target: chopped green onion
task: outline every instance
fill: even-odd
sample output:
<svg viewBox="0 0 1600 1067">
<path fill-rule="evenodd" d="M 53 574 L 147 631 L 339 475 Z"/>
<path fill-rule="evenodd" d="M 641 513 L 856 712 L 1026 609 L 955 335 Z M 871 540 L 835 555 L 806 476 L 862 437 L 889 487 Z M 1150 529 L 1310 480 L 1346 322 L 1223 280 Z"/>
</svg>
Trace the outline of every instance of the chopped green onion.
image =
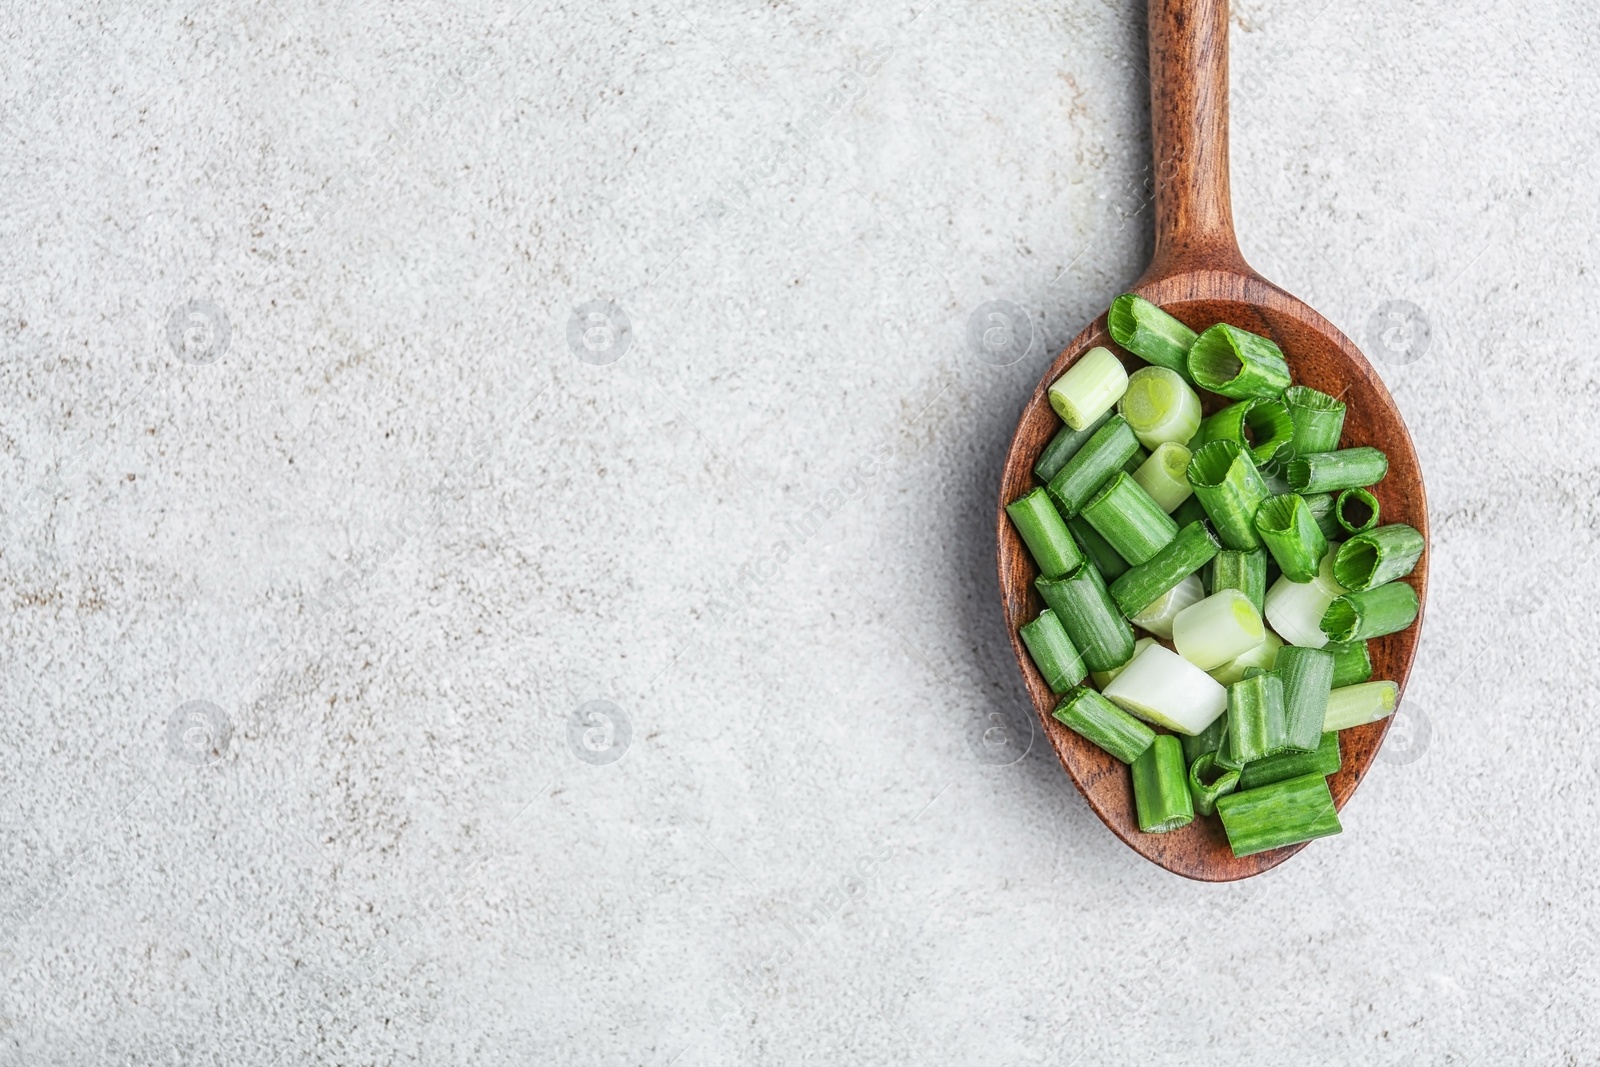
<svg viewBox="0 0 1600 1067">
<path fill-rule="evenodd" d="M 1150 747 L 1157 736 L 1149 727 L 1093 690 L 1080 687 L 1063 699 L 1053 712 L 1053 717 L 1126 764 L 1131 764 Z"/>
<path fill-rule="evenodd" d="M 1107 698 L 1143 720 L 1182 734 L 1198 734 L 1226 711 L 1227 691 L 1203 672 L 1164 646 L 1153 643 L 1140 652 L 1102 692 Z"/>
<path fill-rule="evenodd" d="M 1330 642 L 1322 647 L 1335 657 L 1332 687 L 1337 688 L 1352 685 L 1367 681 L 1371 678 L 1373 667 L 1366 641 Z"/>
<path fill-rule="evenodd" d="M 1309 774 L 1330 775 L 1339 771 L 1342 762 L 1337 732 L 1327 732 L 1319 735 L 1318 741 L 1311 749 L 1303 751 L 1290 750 L 1246 764 L 1239 773 L 1238 789 L 1243 790 L 1256 788 L 1289 778 Z"/>
<path fill-rule="evenodd" d="M 1006 511 L 1030 552 L 1041 574 L 1049 578 L 1059 577 L 1078 565 L 1082 558 L 1064 521 L 1044 489 L 1036 488 L 1005 507 Z"/>
<path fill-rule="evenodd" d="M 1335 688 L 1330 694 L 1323 729 L 1327 731 L 1338 731 L 1381 720 L 1393 712 L 1398 704 L 1398 686 L 1392 681 L 1382 680 Z"/>
<path fill-rule="evenodd" d="M 1264 548 L 1243 551 L 1230 549 L 1219 550 L 1212 562 L 1211 577 L 1211 592 L 1223 589 L 1237 589 L 1247 596 L 1259 611 L 1264 609 L 1265 603 L 1267 562 L 1268 554 Z"/>
<path fill-rule="evenodd" d="M 1216 807 L 1235 856 L 1240 857 L 1340 833 L 1342 829 L 1326 778 L 1315 773 L 1287 779 L 1254 789 L 1238 791 L 1217 801 Z"/>
<path fill-rule="evenodd" d="M 1288 746 L 1282 680 L 1275 672 L 1265 672 L 1244 678 L 1228 686 L 1228 733 L 1229 755 L 1234 763 L 1245 764 L 1282 751 Z"/>
<path fill-rule="evenodd" d="M 1202 671 L 1213 669 L 1263 643 L 1265 631 L 1260 614 L 1247 596 L 1238 590 L 1228 589 L 1216 592 L 1179 613 L 1173 622 L 1173 640 L 1177 653 Z"/>
<path fill-rule="evenodd" d="M 1128 564 L 1081 515 L 1071 520 L 1067 524 L 1084 555 L 1094 564 L 1106 581 L 1111 582 L 1128 570 Z"/>
<path fill-rule="evenodd" d="M 1335 663 L 1333 654 L 1325 650 L 1291 646 L 1280 651 L 1273 669 L 1282 681 L 1287 743 L 1289 748 L 1301 750 L 1315 749 L 1322 733 L 1328 698 L 1332 685 Z"/>
<path fill-rule="evenodd" d="M 1171 735 L 1157 735 L 1150 746 L 1132 764 L 1132 778 L 1137 820 L 1142 831 L 1148 833 L 1161 833 L 1180 828 L 1193 820 L 1194 811 L 1183 760 L 1180 741 Z"/>
<path fill-rule="evenodd" d="M 1122 396 L 1128 384 L 1128 375 L 1121 361 L 1108 349 L 1096 346 L 1080 357 L 1048 390 L 1048 398 L 1053 408 L 1069 427 L 1080 429 L 1087 427 L 1113 407 Z"/>
<path fill-rule="evenodd" d="M 1282 403 L 1261 397 L 1250 397 L 1221 409 L 1204 420 L 1189 446 L 1193 449 L 1215 440 L 1229 440 L 1248 450 L 1259 467 L 1265 465 L 1290 444 L 1293 426 L 1286 408 Z"/>
<path fill-rule="evenodd" d="M 1106 671 L 1093 671 L 1090 676 L 1093 683 L 1101 692 L 1127 667 L 1126 663 L 1120 666 Z M 1147 647 L 1156 643 L 1156 639 L 1152 637 L 1143 637 L 1135 641 L 1134 652 L 1129 662 Z"/>
<path fill-rule="evenodd" d="M 1191 762 L 1188 777 L 1188 783 L 1195 812 L 1201 816 L 1214 815 L 1216 800 L 1235 791 L 1241 779 L 1241 771 L 1220 766 L 1216 759 L 1216 752 L 1204 752 Z"/>
<path fill-rule="evenodd" d="M 1182 375 L 1166 367 L 1153 366 L 1138 369 L 1129 378 L 1127 387 L 1118 404 L 1118 412 L 1126 419 L 1145 448 L 1152 449 L 1169 442 L 1181 444 L 1189 440 L 1201 423 L 1201 407 L 1199 399 Z"/>
<path fill-rule="evenodd" d="M 1321 493 L 1319 494 L 1301 494 L 1324 537 L 1331 541 L 1343 536 L 1343 530 L 1337 518 L 1337 501 L 1332 493 Z"/>
<path fill-rule="evenodd" d="M 1151 453 L 1141 445 L 1123 465 L 1121 470 L 1131 476 L 1150 458 Z"/>
<path fill-rule="evenodd" d="M 1353 591 L 1368 590 L 1410 574 L 1424 549 L 1424 540 L 1418 531 L 1406 524 L 1390 524 L 1353 537 L 1342 545 L 1334 558 L 1333 573 L 1340 584 Z"/>
<path fill-rule="evenodd" d="M 1405 629 L 1415 620 L 1419 610 L 1418 595 L 1410 585 L 1396 581 L 1358 592 L 1349 592 L 1333 600 L 1322 617 L 1321 628 L 1329 639 L 1341 641 L 1363 640 L 1382 636 Z"/>
<path fill-rule="evenodd" d="M 1109 479 L 1092 498 L 1083 505 L 1081 514 L 1129 564 L 1138 565 L 1152 558 L 1174 539 L 1178 529 L 1171 517 L 1126 473 L 1118 472 Z"/>
<path fill-rule="evenodd" d="M 1230 441 L 1214 441 L 1206 444 L 1193 454 L 1187 474 L 1196 496 L 1210 518 L 1223 545 L 1234 550 L 1246 550 L 1261 547 L 1262 543 L 1254 525 L 1255 510 L 1271 496 L 1252 459 L 1238 444 Z"/>
<path fill-rule="evenodd" d="M 1135 481 L 1169 514 L 1193 494 L 1185 473 L 1192 454 L 1184 445 L 1168 442 L 1158 446 L 1132 474 Z"/>
<path fill-rule="evenodd" d="M 1194 735 L 1179 735 L 1186 762 L 1191 763 L 1204 753 L 1215 753 L 1224 747 L 1226 734 L 1226 714 L 1216 717 L 1205 729 Z"/>
<path fill-rule="evenodd" d="M 1330 552 L 1325 555 L 1317 575 L 1308 583 L 1295 583 L 1286 576 L 1279 578 L 1270 588 L 1266 596 L 1264 615 L 1274 630 L 1290 644 L 1316 648 L 1322 648 L 1329 639 L 1320 626 L 1323 616 L 1334 599 L 1347 591 L 1333 579 L 1332 564 L 1337 547 L 1330 544 Z"/>
<path fill-rule="evenodd" d="M 1256 530 L 1278 564 L 1284 576 L 1295 582 L 1309 582 L 1316 575 L 1320 562 L 1328 553 L 1328 542 L 1318 528 L 1303 498 L 1294 493 L 1272 497 L 1260 504 L 1255 517 Z"/>
<path fill-rule="evenodd" d="M 1279 652 L 1283 647 L 1282 639 L 1268 629 L 1261 644 L 1218 667 L 1208 671 L 1209 675 L 1225 686 L 1245 678 L 1251 669 L 1270 671 L 1274 669 Z"/>
<path fill-rule="evenodd" d="M 1102 425 L 1061 468 L 1048 484 L 1048 490 L 1064 517 L 1070 519 L 1077 516 L 1083 505 L 1110 476 L 1118 471 L 1139 448 L 1135 435 L 1121 416 L 1113 416 Z"/>
<path fill-rule="evenodd" d="M 1292 422 L 1293 430 L 1290 452 L 1294 455 L 1328 452 L 1337 450 L 1347 405 L 1327 394 L 1303 385 L 1295 385 L 1285 390 L 1282 398 Z"/>
<path fill-rule="evenodd" d="M 1173 623 L 1179 613 L 1204 598 L 1203 584 L 1197 574 L 1191 574 L 1129 616 L 1129 621 L 1134 625 L 1157 637 L 1171 639 Z"/>
<path fill-rule="evenodd" d="M 1290 372 L 1278 346 L 1271 340 L 1220 322 L 1200 334 L 1189 351 L 1188 363 L 1191 379 L 1202 388 L 1235 399 L 1257 396 L 1276 398 L 1291 384 Z"/>
<path fill-rule="evenodd" d="M 1071 640 L 1090 670 L 1110 670 L 1127 662 L 1133 654 L 1134 638 L 1130 624 L 1116 611 L 1097 568 L 1086 562 L 1061 579 L 1038 578 L 1035 584 L 1046 604 L 1055 611 Z"/>
<path fill-rule="evenodd" d="M 1035 476 L 1043 483 L 1049 483 L 1066 463 L 1113 414 L 1108 410 L 1100 419 L 1080 430 L 1063 425 L 1042 451 L 1034 467 Z"/>
<path fill-rule="evenodd" d="M 1303 494 L 1334 492 L 1348 488 L 1370 486 L 1380 481 L 1387 472 L 1388 462 L 1386 455 L 1377 448 L 1364 446 L 1336 451 L 1299 454 L 1287 464 L 1286 475 L 1291 487 Z"/>
<path fill-rule="evenodd" d="M 1362 534 L 1374 528 L 1379 520 L 1380 508 L 1377 499 L 1365 488 L 1349 488 L 1339 493 L 1333 509 L 1334 516 L 1339 526 L 1348 534 Z"/>
<path fill-rule="evenodd" d="M 1086 667 L 1054 611 L 1048 607 L 1034 620 L 1020 627 L 1019 634 L 1040 674 L 1053 693 L 1063 694 L 1084 679 Z"/>
<path fill-rule="evenodd" d="M 1163 548 L 1154 556 L 1124 573 L 1110 585 L 1110 593 L 1121 611 L 1130 617 L 1144 609 L 1195 572 L 1218 552 L 1218 543 L 1204 522 L 1193 522 L 1186 526 Z M 1197 577 L 1195 588 L 1203 588 Z"/>
<path fill-rule="evenodd" d="M 1128 293 L 1115 298 L 1107 315 L 1108 331 L 1117 344 L 1151 364 L 1175 371 L 1189 381 L 1187 355 L 1197 336 L 1195 332 L 1178 320 L 1152 303 L 1134 294 Z"/>
</svg>

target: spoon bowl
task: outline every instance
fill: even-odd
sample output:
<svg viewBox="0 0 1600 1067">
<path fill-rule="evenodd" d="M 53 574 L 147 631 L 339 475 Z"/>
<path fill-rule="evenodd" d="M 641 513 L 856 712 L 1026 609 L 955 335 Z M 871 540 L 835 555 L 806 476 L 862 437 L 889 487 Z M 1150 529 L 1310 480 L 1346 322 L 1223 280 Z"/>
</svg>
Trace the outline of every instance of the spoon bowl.
<svg viewBox="0 0 1600 1067">
<path fill-rule="evenodd" d="M 1387 389 L 1357 347 L 1323 315 L 1254 272 L 1239 253 L 1233 231 L 1227 162 L 1227 0 L 1150 0 L 1149 9 L 1153 141 L 1156 166 L 1156 250 L 1149 270 L 1131 289 L 1198 332 L 1219 321 L 1272 338 L 1286 355 L 1294 380 L 1346 401 L 1347 411 L 1340 447 L 1376 446 L 1389 457 L 1389 474 L 1370 490 L 1379 501 L 1382 523 L 1407 523 L 1428 537 L 1425 491 L 1411 439 Z M 1003 508 L 1037 485 L 1031 467 L 1060 424 L 1045 395 L 1049 386 L 1085 352 L 1100 345 L 1120 356 L 1130 372 L 1145 363 L 1112 342 L 1104 313 L 1078 335 L 1048 369 L 1023 411 L 1004 465 L 997 518 L 998 570 L 1006 625 L 1045 735 L 1090 807 L 1123 842 L 1159 866 L 1191 878 L 1210 881 L 1237 880 L 1270 869 L 1305 847 L 1303 843 L 1236 859 L 1217 818 L 1199 818 L 1177 831 L 1149 835 L 1138 830 L 1128 767 L 1056 721 L 1051 714 L 1058 700 L 1033 665 L 1016 632 L 1044 608 L 1033 585 L 1038 570 Z M 1408 580 L 1419 594 L 1418 621 L 1405 630 L 1369 642 L 1374 679 L 1390 679 L 1403 691 L 1418 644 L 1426 595 L 1428 556 L 1426 552 Z M 1392 717 L 1341 733 L 1342 768 L 1328 780 L 1335 805 L 1341 810 L 1374 762 Z M 1230 401 L 1204 393 L 1207 414 Z"/>
</svg>

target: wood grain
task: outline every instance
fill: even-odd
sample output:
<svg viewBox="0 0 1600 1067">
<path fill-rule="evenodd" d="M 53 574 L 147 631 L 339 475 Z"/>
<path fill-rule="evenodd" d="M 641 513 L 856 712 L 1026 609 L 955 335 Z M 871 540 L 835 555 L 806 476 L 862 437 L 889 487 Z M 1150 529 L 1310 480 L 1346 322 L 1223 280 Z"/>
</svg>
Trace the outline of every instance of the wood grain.
<svg viewBox="0 0 1600 1067">
<path fill-rule="evenodd" d="M 1151 0 L 1149 11 L 1153 141 L 1156 164 L 1156 249 L 1150 268 L 1132 289 L 1198 331 L 1221 321 L 1273 338 L 1285 353 L 1295 380 L 1343 399 L 1348 405 L 1341 446 L 1373 445 L 1386 451 L 1390 473 L 1372 490 L 1380 503 L 1383 523 L 1405 522 L 1429 537 L 1425 491 L 1412 440 L 1386 388 L 1357 347 L 1317 311 L 1252 271 L 1238 250 L 1232 222 L 1227 153 L 1227 5 L 1225 0 Z M 1143 834 L 1137 829 L 1128 767 L 1056 722 L 1051 714 L 1057 700 L 1034 667 L 1016 633 L 1043 608 L 1032 585 L 1037 572 L 1003 507 L 1036 485 L 1032 464 L 1060 424 L 1046 398 L 1047 386 L 1088 349 L 1101 345 L 1118 354 L 1130 370 L 1144 364 L 1111 341 L 1103 313 L 1068 345 L 1042 378 L 1022 413 L 1003 471 L 997 514 L 998 567 L 1005 622 L 1037 714 L 1063 766 L 1097 815 L 1128 846 L 1169 871 L 1204 881 L 1236 880 L 1270 869 L 1307 846 L 1293 846 L 1235 859 L 1217 818 L 1198 818 L 1186 828 L 1165 834 Z M 1335 802 L 1341 810 L 1367 773 L 1392 719 L 1341 732 L 1343 768 L 1329 780 Z M 1404 631 L 1371 642 L 1374 678 L 1393 679 L 1404 691 L 1424 621 L 1421 609 L 1416 623 Z M 1426 552 L 1408 580 L 1425 610 L 1429 556 Z M 1206 396 L 1208 413 L 1228 401 Z"/>
</svg>

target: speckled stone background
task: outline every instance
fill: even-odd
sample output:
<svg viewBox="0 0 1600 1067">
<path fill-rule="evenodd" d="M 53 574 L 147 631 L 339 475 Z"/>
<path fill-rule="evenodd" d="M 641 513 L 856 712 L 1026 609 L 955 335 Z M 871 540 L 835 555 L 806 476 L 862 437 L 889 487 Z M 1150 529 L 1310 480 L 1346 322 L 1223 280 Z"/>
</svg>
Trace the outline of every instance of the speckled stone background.
<svg viewBox="0 0 1600 1067">
<path fill-rule="evenodd" d="M 8 7 L 0 58 L 0 479 L 0 1061 L 9 1064 L 604 1064 L 1593 1063 L 1597 1061 L 1597 504 L 1596 77 L 1600 32 L 1588 5 L 1238 1 L 1232 25 L 1235 201 L 1242 246 L 1253 265 L 1325 313 L 1371 353 L 1413 430 L 1428 480 L 1435 536 L 1427 630 L 1402 719 L 1335 837 L 1249 884 L 1194 885 L 1144 863 L 1103 830 L 1029 727 L 1027 701 L 1000 624 L 992 559 L 995 480 L 1019 407 L 1052 355 L 1139 272 L 1150 249 L 1142 6 L 1107 3 L 456 4 L 108 3 Z M 1014 326 L 973 346 L 994 301 Z"/>
</svg>

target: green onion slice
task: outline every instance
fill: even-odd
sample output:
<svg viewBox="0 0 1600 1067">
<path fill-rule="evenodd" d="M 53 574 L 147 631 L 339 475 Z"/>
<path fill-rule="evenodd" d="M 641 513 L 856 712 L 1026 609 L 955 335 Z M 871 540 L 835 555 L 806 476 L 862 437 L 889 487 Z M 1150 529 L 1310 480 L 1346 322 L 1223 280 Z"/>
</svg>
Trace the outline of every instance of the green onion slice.
<svg viewBox="0 0 1600 1067">
<path fill-rule="evenodd" d="M 1102 692 L 1107 698 L 1145 721 L 1182 734 L 1198 734 L 1226 711 L 1227 691 L 1192 664 L 1158 643 L 1153 643 L 1141 651 Z"/>
<path fill-rule="evenodd" d="M 1326 716 L 1323 727 L 1324 731 L 1338 731 L 1381 720 L 1393 712 L 1398 704 L 1398 686 L 1393 681 L 1379 680 L 1336 688 L 1330 694 Z"/>
<path fill-rule="evenodd" d="M 1034 474 L 1043 483 L 1049 483 L 1073 455 L 1113 416 L 1109 410 L 1092 424 L 1080 430 L 1063 425 L 1042 451 L 1034 467 Z"/>
<path fill-rule="evenodd" d="M 1195 812 L 1200 815 L 1207 816 L 1214 814 L 1217 799 L 1234 791 L 1241 781 L 1241 771 L 1224 767 L 1217 763 L 1215 751 L 1202 753 L 1189 764 L 1188 784 Z"/>
<path fill-rule="evenodd" d="M 1153 742 L 1132 764 L 1132 776 L 1137 818 L 1141 831 L 1148 833 L 1161 833 L 1180 828 L 1193 820 L 1194 813 L 1180 742 L 1173 735 L 1157 735 Z"/>
<path fill-rule="evenodd" d="M 1230 549 L 1219 550 L 1212 562 L 1211 577 L 1211 592 L 1223 589 L 1238 589 L 1247 596 L 1259 611 L 1264 609 L 1268 553 L 1264 548 L 1243 551 Z"/>
<path fill-rule="evenodd" d="M 1303 385 L 1294 385 L 1285 390 L 1282 398 L 1292 423 L 1292 438 L 1289 450 L 1292 455 L 1335 451 L 1338 447 L 1346 412 L 1346 404 L 1327 394 Z"/>
<path fill-rule="evenodd" d="M 1061 576 L 1077 566 L 1082 557 L 1067 526 L 1044 489 L 1036 488 L 1005 507 L 1007 513 L 1030 552 L 1041 574 L 1052 578 Z"/>
<path fill-rule="evenodd" d="M 1082 506 L 1082 515 L 1125 560 L 1134 565 L 1142 564 L 1156 555 L 1172 541 L 1178 532 L 1177 525 L 1160 505 L 1125 472 L 1117 472 Z"/>
<path fill-rule="evenodd" d="M 1193 522 L 1186 526 L 1154 556 L 1145 562 L 1133 567 L 1111 583 L 1109 590 L 1118 607 L 1124 615 L 1133 616 L 1194 573 L 1217 553 L 1219 544 L 1204 522 Z"/>
<path fill-rule="evenodd" d="M 1116 609 L 1096 568 L 1086 562 L 1061 579 L 1038 578 L 1035 584 L 1042 598 L 1057 615 L 1088 668 L 1093 671 L 1108 670 L 1121 666 L 1133 656 L 1134 638 L 1131 627 Z"/>
<path fill-rule="evenodd" d="M 1138 440 L 1121 416 L 1111 416 L 1062 466 L 1048 484 L 1048 490 L 1064 517 L 1068 519 L 1076 517 L 1084 504 L 1112 474 L 1116 473 L 1139 450 Z"/>
<path fill-rule="evenodd" d="M 1329 642 L 1322 647 L 1335 657 L 1332 687 L 1338 688 L 1368 681 L 1374 672 L 1367 641 L 1354 641 L 1350 642 Z"/>
<path fill-rule="evenodd" d="M 1353 537 L 1342 545 L 1334 558 L 1333 573 L 1340 584 L 1353 591 L 1367 590 L 1405 576 L 1412 572 L 1424 549 L 1424 540 L 1417 530 L 1407 524 L 1390 524 Z"/>
<path fill-rule="evenodd" d="M 1107 318 L 1108 331 L 1117 344 L 1151 364 L 1177 372 L 1190 382 L 1187 355 L 1197 336 L 1195 332 L 1178 320 L 1152 303 L 1132 293 L 1126 293 L 1116 298 L 1110 307 Z"/>
<path fill-rule="evenodd" d="M 1304 494 L 1320 493 L 1373 485 L 1382 479 L 1388 468 L 1387 456 L 1377 448 L 1364 446 L 1336 451 L 1300 454 L 1290 461 L 1285 473 L 1290 486 L 1297 492 Z"/>
<path fill-rule="evenodd" d="M 1339 527 L 1347 534 L 1362 534 L 1372 529 L 1378 524 L 1380 509 L 1377 499 L 1365 488 L 1350 488 L 1339 493 L 1334 504 L 1333 513 Z"/>
<path fill-rule="evenodd" d="M 1193 490 L 1187 479 L 1186 473 L 1192 454 L 1184 445 L 1168 442 L 1158 446 L 1132 474 L 1135 481 L 1170 515 L 1177 507 L 1192 496 Z"/>
<path fill-rule="evenodd" d="M 1245 594 L 1237 590 L 1225 589 L 1214 593 L 1179 613 L 1173 622 L 1173 642 L 1177 653 L 1204 672 L 1218 667 L 1262 643 L 1266 634 L 1261 615 Z"/>
<path fill-rule="evenodd" d="M 1133 625 L 1157 637 L 1170 640 L 1173 635 L 1173 625 L 1177 615 L 1205 597 L 1203 584 L 1198 575 L 1191 574 L 1163 593 L 1154 598 L 1128 617 Z"/>
<path fill-rule="evenodd" d="M 1055 411 L 1070 428 L 1081 429 L 1089 426 L 1114 406 L 1127 388 L 1129 377 L 1120 360 L 1108 349 L 1097 346 L 1080 356 L 1048 390 L 1048 399 Z"/>
<path fill-rule="evenodd" d="M 1054 718 L 1124 763 L 1131 764 L 1157 739 L 1154 731 L 1094 690 L 1080 687 L 1064 698 L 1052 713 Z"/>
<path fill-rule="evenodd" d="M 1259 788 L 1238 791 L 1217 801 L 1217 809 L 1234 854 L 1239 857 L 1339 833 L 1342 829 L 1325 775 L 1313 773 L 1279 781 Z"/>
<path fill-rule="evenodd" d="M 1247 677 L 1228 686 L 1228 731 L 1229 753 L 1234 762 L 1244 764 L 1281 752 L 1288 747 L 1287 730 L 1281 677 L 1273 672 L 1264 672 Z"/>
<path fill-rule="evenodd" d="M 1118 412 L 1126 419 L 1145 448 L 1154 449 L 1165 442 L 1184 444 L 1194 435 L 1201 422 L 1201 406 L 1199 398 L 1181 375 L 1165 367 L 1153 366 L 1139 369 L 1129 377 L 1127 389 L 1118 403 Z"/>
<path fill-rule="evenodd" d="M 1321 733 L 1315 746 L 1307 751 L 1286 751 L 1245 765 L 1241 771 L 1238 786 L 1240 790 L 1256 788 L 1289 778 L 1307 774 L 1330 775 L 1336 773 L 1342 765 L 1337 732 Z"/>
<path fill-rule="evenodd" d="M 1057 694 L 1065 693 L 1082 681 L 1086 674 L 1086 666 L 1053 610 L 1047 608 L 1035 619 L 1019 628 L 1019 633 L 1035 665 L 1051 690 Z"/>
<path fill-rule="evenodd" d="M 1339 641 L 1365 640 L 1397 632 L 1406 628 L 1415 620 L 1419 609 L 1418 595 L 1410 585 L 1396 581 L 1358 592 L 1349 592 L 1333 600 L 1321 618 L 1321 629 L 1329 639 Z"/>
<path fill-rule="evenodd" d="M 1282 681 L 1287 746 L 1292 749 L 1309 750 L 1316 748 L 1322 734 L 1329 694 L 1332 690 L 1335 662 L 1335 656 L 1326 650 L 1292 646 L 1280 651 L 1273 669 Z"/>
<path fill-rule="evenodd" d="M 1320 493 L 1318 494 L 1301 494 L 1319 529 L 1330 542 L 1346 535 L 1336 515 L 1337 502 L 1333 493 Z"/>
<path fill-rule="evenodd" d="M 1218 323 L 1200 334 L 1189 351 L 1188 362 L 1191 379 L 1202 388 L 1235 399 L 1257 396 L 1276 398 L 1291 384 L 1290 372 L 1280 349 L 1273 341 L 1225 323 Z"/>
<path fill-rule="evenodd" d="M 1278 564 L 1284 576 L 1295 582 L 1310 582 L 1316 574 L 1321 561 L 1328 551 L 1328 543 L 1318 527 L 1303 498 L 1293 493 L 1270 498 L 1260 505 L 1255 516 L 1255 529 Z"/>
<path fill-rule="evenodd" d="M 1212 521 L 1218 536 L 1225 547 L 1237 550 L 1261 548 L 1262 542 L 1254 524 L 1256 509 L 1271 496 L 1250 455 L 1236 443 L 1229 441 L 1214 441 L 1206 444 L 1193 454 L 1187 474 L 1197 498 Z"/>
</svg>

